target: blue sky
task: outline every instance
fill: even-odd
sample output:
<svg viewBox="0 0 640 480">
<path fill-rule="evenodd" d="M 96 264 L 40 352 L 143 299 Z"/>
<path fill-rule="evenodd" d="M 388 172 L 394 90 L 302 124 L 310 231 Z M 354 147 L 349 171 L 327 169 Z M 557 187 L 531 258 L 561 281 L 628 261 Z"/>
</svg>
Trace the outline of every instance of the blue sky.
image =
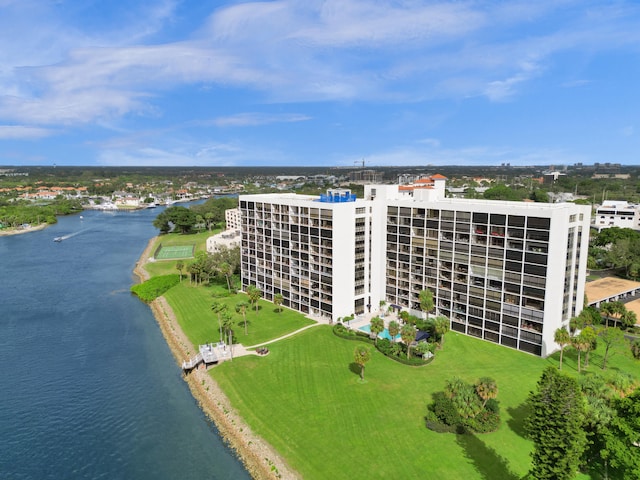
<svg viewBox="0 0 640 480">
<path fill-rule="evenodd" d="M 637 0 L 435 1 L 405 0 L 289 0 L 256 2 L 191 0 L 0 0 L 0 165 L 199 166 L 351 166 L 364 160 L 368 166 L 403 165 L 565 165 L 601 162 L 640 164 L 640 4 Z"/>
</svg>

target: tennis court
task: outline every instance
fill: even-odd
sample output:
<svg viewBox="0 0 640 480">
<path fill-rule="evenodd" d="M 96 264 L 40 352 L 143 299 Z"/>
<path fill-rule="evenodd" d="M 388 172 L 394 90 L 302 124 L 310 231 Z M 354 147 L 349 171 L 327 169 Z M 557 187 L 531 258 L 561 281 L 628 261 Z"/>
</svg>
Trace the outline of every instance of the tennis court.
<svg viewBox="0 0 640 480">
<path fill-rule="evenodd" d="M 192 258 L 194 255 L 195 244 L 185 245 L 163 245 L 161 244 L 156 250 L 154 257 L 157 260 L 172 260 L 177 259 Z"/>
</svg>

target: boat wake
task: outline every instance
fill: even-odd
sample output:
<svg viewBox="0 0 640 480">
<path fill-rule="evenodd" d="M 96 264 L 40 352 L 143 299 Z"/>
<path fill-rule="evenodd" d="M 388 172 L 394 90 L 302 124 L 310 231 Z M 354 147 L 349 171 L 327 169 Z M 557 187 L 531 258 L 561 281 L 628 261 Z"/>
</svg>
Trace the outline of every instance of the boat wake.
<svg viewBox="0 0 640 480">
<path fill-rule="evenodd" d="M 83 229 L 83 230 L 62 236 L 56 237 L 54 238 L 54 242 L 61 242 L 64 240 L 66 240 L 86 231 L 90 229 Z"/>
</svg>

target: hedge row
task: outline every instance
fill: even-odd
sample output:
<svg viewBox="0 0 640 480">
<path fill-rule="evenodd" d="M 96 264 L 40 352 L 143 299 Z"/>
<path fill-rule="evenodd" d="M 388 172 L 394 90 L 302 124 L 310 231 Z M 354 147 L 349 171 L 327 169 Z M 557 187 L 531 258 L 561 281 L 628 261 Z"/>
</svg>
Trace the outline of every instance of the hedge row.
<svg viewBox="0 0 640 480">
<path fill-rule="evenodd" d="M 180 282 L 180 276 L 177 274 L 169 274 L 171 275 L 166 275 L 154 277 L 140 284 L 133 285 L 131 288 L 132 293 L 136 295 L 143 301 L 148 303 L 160 296 Z"/>
<path fill-rule="evenodd" d="M 408 359 L 405 357 L 400 357 L 390 354 L 389 349 L 390 341 L 386 339 L 379 339 L 377 343 L 366 333 L 361 331 L 348 329 L 343 324 L 339 323 L 332 328 L 335 335 L 343 339 L 359 341 L 374 345 L 376 349 L 389 358 L 400 363 L 411 366 L 421 366 L 426 365 L 432 362 L 434 357 L 425 360 L 419 357 L 414 356 Z"/>
</svg>

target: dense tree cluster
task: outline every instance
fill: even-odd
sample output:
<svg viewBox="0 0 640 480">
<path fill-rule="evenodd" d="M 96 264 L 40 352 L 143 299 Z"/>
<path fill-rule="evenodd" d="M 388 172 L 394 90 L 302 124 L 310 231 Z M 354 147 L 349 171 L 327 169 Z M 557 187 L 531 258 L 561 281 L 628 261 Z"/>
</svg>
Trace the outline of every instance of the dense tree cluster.
<svg viewBox="0 0 640 480">
<path fill-rule="evenodd" d="M 196 230 L 200 230 L 224 227 L 225 217 L 225 210 L 237 207 L 238 203 L 237 197 L 224 196 L 209 199 L 205 203 L 198 205 L 193 205 L 188 208 L 181 206 L 173 206 L 166 209 L 159 214 L 152 224 L 164 234 L 172 231 L 176 231 L 180 233 L 187 234 Z"/>
<path fill-rule="evenodd" d="M 594 269 L 610 267 L 624 269 L 627 276 L 635 279 L 640 278 L 640 233 L 630 228 L 611 227 L 602 230 L 598 233 L 591 233 L 588 261 L 588 267 Z"/>
<path fill-rule="evenodd" d="M 0 206 L 0 224 L 4 227 L 17 227 L 24 224 L 29 224 L 36 225 L 44 223 L 53 224 L 57 222 L 56 215 L 66 215 L 82 211 L 82 206 L 79 200 L 71 200 L 62 198 L 58 198 L 46 205 L 35 205 L 29 202 L 6 202 Z"/>
<path fill-rule="evenodd" d="M 239 247 L 229 248 L 223 246 L 219 250 L 212 254 L 205 252 L 198 252 L 193 260 L 186 265 L 186 270 L 189 275 L 190 281 L 199 284 L 208 284 L 211 280 L 219 277 L 224 279 L 230 292 L 233 290 L 231 283 L 232 276 L 240 272 L 240 251 Z"/>
<path fill-rule="evenodd" d="M 530 393 L 527 405 L 530 412 L 525 425 L 526 431 L 534 443 L 531 477 L 538 479 L 572 479 L 579 470 L 606 478 L 629 479 L 640 479 L 640 390 L 630 377 L 615 373 L 606 376 L 601 374 L 580 377 L 579 381 L 549 366 L 543 373 L 536 392 Z"/>
<path fill-rule="evenodd" d="M 494 379 L 487 377 L 480 378 L 475 384 L 470 384 L 457 377 L 446 382 L 444 391 L 434 393 L 432 397 L 433 401 L 428 407 L 426 422 L 427 428 L 439 432 L 456 432 L 461 433 L 467 431 L 479 433 L 485 433 L 494 431 L 498 428 L 500 423 L 499 404 L 497 400 L 498 388 Z"/>
</svg>

